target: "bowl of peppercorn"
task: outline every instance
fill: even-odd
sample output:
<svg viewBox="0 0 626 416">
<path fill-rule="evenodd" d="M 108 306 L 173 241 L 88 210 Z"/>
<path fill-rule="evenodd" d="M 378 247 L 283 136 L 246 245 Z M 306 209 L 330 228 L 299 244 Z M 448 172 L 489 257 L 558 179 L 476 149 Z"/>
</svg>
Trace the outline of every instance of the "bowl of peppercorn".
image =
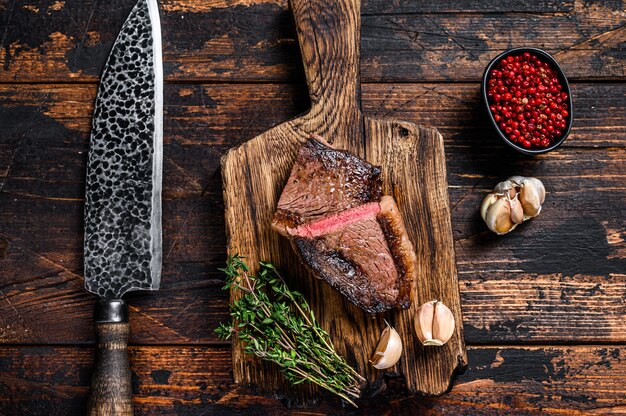
<svg viewBox="0 0 626 416">
<path fill-rule="evenodd" d="M 515 48 L 504 52 L 492 60 L 485 70 L 482 82 L 482 97 L 491 122 L 501 139 L 509 146 L 524 154 L 534 155 L 549 152 L 562 144 L 569 134 L 573 117 L 572 100 L 569 84 L 563 71 L 555 59 L 545 51 L 535 48 Z"/>
</svg>

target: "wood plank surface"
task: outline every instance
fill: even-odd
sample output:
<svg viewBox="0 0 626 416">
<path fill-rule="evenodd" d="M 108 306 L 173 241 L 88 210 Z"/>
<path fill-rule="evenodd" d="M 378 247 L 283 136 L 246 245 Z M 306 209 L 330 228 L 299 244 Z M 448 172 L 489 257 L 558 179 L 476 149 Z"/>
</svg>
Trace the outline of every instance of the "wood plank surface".
<svg viewBox="0 0 626 416">
<path fill-rule="evenodd" d="M 223 278 L 217 270 L 225 258 L 219 159 L 226 150 L 308 109 L 308 99 L 294 30 L 286 0 L 160 0 L 163 24 L 166 84 L 166 144 L 164 205 L 165 253 L 163 289 L 156 293 L 131 295 L 131 343 L 151 345 L 132 347 L 134 407 L 138 415 L 311 415 L 334 414 L 608 415 L 625 414 L 626 289 L 626 118 L 626 10 L 622 0 L 500 0 L 473 2 L 454 0 L 363 0 L 361 63 L 363 111 L 370 116 L 398 118 L 437 127 L 445 138 L 451 210 L 467 343 L 484 345 L 469 348 L 469 368 L 448 394 L 440 398 L 404 397 L 400 380 L 389 378 L 388 388 L 354 413 L 327 397 L 315 409 L 287 410 L 281 401 L 232 385 L 230 346 L 218 342 L 212 331 L 226 317 L 228 296 L 220 290 Z M 107 54 L 134 0 L 72 0 L 56 1 L 0 0 L 0 415 L 83 415 L 92 368 L 92 297 L 82 291 L 82 220 L 85 159 L 95 88 Z M 538 158 L 527 158 L 511 153 L 495 140 L 480 107 L 477 82 L 486 63 L 499 52 L 514 46 L 536 46 L 554 53 L 573 83 L 575 120 L 572 135 L 558 151 Z M 549 192 L 543 214 L 503 238 L 488 233 L 476 212 L 483 194 L 495 183 L 513 173 L 533 174 L 543 179 Z"/>
<path fill-rule="evenodd" d="M 362 30 L 362 77 L 364 82 L 395 81 L 474 81 L 479 79 L 486 64 L 501 51 L 516 46 L 535 46 L 554 54 L 572 79 L 623 79 L 626 75 L 626 52 L 623 46 L 626 36 L 626 12 L 621 1 L 543 0 L 537 2 L 524 0 L 487 2 L 370 0 L 365 3 Z M 234 1 L 168 0 L 161 3 L 165 75 L 167 79 L 181 81 L 280 81 L 301 79 L 300 59 L 286 0 L 238 0 Z M 24 1 L 1 0 L 0 5 L 0 82 L 39 82 L 96 81 L 117 33 L 134 2 L 130 0 L 97 1 L 69 0 L 41 4 Z"/>
<path fill-rule="evenodd" d="M 428 0 L 420 1 L 394 0 L 385 1 L 375 0 L 363 0 L 362 5 L 362 14 L 366 15 L 375 14 L 435 13 L 460 13 L 477 12 L 500 13 L 521 13 L 526 12 L 536 14 L 558 12 L 565 13 L 570 12 L 574 9 L 575 1 L 571 0 L 537 0 L 533 1 L 523 0 L 496 0 L 485 2 L 468 2 L 461 0 L 444 0 L 440 1 Z"/>
<path fill-rule="evenodd" d="M 136 415 L 278 415 L 309 416 L 329 414 L 338 415 L 430 415 L 453 414 L 494 416 L 503 414 L 526 415 L 617 415 L 626 413 L 626 389 L 623 380 L 626 375 L 626 348 L 622 345 L 609 346 L 527 347 L 473 347 L 468 350 L 470 364 L 467 372 L 460 376 L 450 393 L 438 398 L 406 397 L 401 393 L 402 381 L 392 377 L 376 391 L 374 397 L 359 401 L 360 409 L 345 408 L 334 398 L 326 397 L 314 409 L 287 409 L 282 402 L 274 398 L 267 398 L 232 383 L 230 351 L 229 347 L 130 347 L 130 355 L 133 378 L 133 404 Z M 83 413 L 86 403 L 93 352 L 91 348 L 33 346 L 0 348 L 0 390 L 6 393 L 0 397 L 0 415 L 74 415 Z"/>
<path fill-rule="evenodd" d="M 364 113 L 378 116 L 390 116 L 436 126 L 444 134 L 448 163 L 449 193 L 462 296 L 466 338 L 469 344 L 496 342 L 625 342 L 626 248 L 625 176 L 626 85 L 578 83 L 572 85 L 577 115 L 571 136 L 559 151 L 534 159 L 517 156 L 498 143 L 488 127 L 472 121 L 479 117 L 478 84 L 367 84 L 362 91 Z M 94 339 L 90 321 L 93 298 L 82 291 L 82 219 L 85 159 L 95 87 L 90 85 L 0 85 L 0 179 L 0 292 L 0 343 L 89 343 Z M 218 157 L 227 149 L 306 109 L 306 89 L 300 85 L 212 85 L 170 84 L 166 85 L 164 223 L 165 258 L 162 291 L 131 296 L 131 342 L 144 344 L 216 342 L 212 329 L 226 318 L 227 296 L 219 290 L 223 278 L 217 270 L 226 256 Z M 485 229 L 477 213 L 483 194 L 501 178 L 520 172 L 544 178 L 549 193 L 544 213 L 506 237 L 495 237 Z"/>
<path fill-rule="evenodd" d="M 190 145 L 201 145 L 218 158 L 227 149 L 242 143 L 273 126 L 305 111 L 309 102 L 305 84 L 183 84 L 170 83 L 165 85 L 165 144 L 183 149 Z M 5 175 L 12 153 L 21 140 L 40 140 L 58 147 L 86 149 L 96 91 L 96 85 L 34 84 L 0 84 L 0 122 L 4 128 L 0 131 L 0 146 L 10 152 L 1 152 L 0 177 Z M 499 147 L 496 136 L 486 122 L 479 95 L 480 87 L 478 83 L 432 84 L 391 83 L 387 84 L 364 84 L 361 89 L 363 113 L 375 117 L 395 117 L 434 126 L 443 133 L 446 148 L 466 146 L 466 148 Z M 588 83 L 575 83 L 571 85 L 576 115 L 571 135 L 564 143 L 563 147 L 577 147 L 612 148 L 625 146 L 626 122 L 622 116 L 626 111 L 626 85 L 622 83 Z M 205 163 L 206 155 L 198 160 L 191 157 L 189 171 L 201 168 L 196 164 Z M 190 183 L 178 182 L 174 188 L 191 187 L 195 180 Z M 80 176 L 74 172 L 60 170 L 58 174 Z"/>
</svg>

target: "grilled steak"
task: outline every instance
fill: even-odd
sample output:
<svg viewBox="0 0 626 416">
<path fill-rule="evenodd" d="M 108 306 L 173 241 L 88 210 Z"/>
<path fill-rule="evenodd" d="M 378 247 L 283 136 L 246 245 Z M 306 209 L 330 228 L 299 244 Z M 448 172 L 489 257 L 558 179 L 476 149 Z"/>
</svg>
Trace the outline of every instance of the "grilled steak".
<svg viewBox="0 0 626 416">
<path fill-rule="evenodd" d="M 375 313 L 386 311 L 395 307 L 407 308 L 411 301 L 412 285 L 417 269 L 415 253 L 394 200 L 389 196 L 382 196 L 380 169 L 347 152 L 335 150 L 316 140 L 310 139 L 303 147 L 281 196 L 272 226 L 280 233 L 290 238 L 295 250 L 316 276 L 325 280 L 353 303 L 368 312 Z"/>
<path fill-rule="evenodd" d="M 334 214 L 365 203 L 379 200 L 382 192 L 382 186 L 379 168 L 345 151 L 336 150 L 315 139 L 310 139 L 303 146 L 295 163 L 290 176 L 280 198 L 273 222 L 272 227 L 283 235 L 288 236 L 288 229 L 325 216 Z"/>
</svg>

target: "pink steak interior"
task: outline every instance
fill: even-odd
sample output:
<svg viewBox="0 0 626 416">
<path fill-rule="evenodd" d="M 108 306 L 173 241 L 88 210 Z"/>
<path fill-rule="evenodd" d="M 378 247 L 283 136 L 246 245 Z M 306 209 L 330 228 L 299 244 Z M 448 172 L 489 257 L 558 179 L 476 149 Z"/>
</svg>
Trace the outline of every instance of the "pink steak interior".
<svg viewBox="0 0 626 416">
<path fill-rule="evenodd" d="M 332 233 L 346 227 L 367 217 L 375 216 L 380 212 L 381 208 L 379 202 L 372 202 L 355 207 L 321 219 L 308 224 L 303 224 L 289 230 L 289 234 L 293 236 L 309 238 L 313 238 Z"/>
</svg>

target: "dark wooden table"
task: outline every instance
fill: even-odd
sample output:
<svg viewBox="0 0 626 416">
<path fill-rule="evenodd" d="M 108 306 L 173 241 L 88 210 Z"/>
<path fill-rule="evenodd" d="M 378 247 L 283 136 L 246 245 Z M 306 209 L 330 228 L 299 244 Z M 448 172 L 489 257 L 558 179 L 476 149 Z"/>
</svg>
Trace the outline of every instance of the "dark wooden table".
<svg viewBox="0 0 626 416">
<path fill-rule="evenodd" d="M 624 1 L 565 0 L 417 1 L 364 0 L 362 22 L 363 111 L 372 115 L 396 117 L 438 127 L 446 140 L 450 199 L 470 365 L 448 394 L 438 398 L 404 397 L 400 380 L 390 379 L 388 390 L 362 404 L 358 414 L 568 414 L 626 414 L 626 14 Z M 161 2 L 167 86 L 165 90 L 164 273 L 160 292 L 129 295 L 132 318 L 131 353 L 135 410 L 138 415 L 323 414 L 351 413 L 330 397 L 313 409 L 288 411 L 278 399 L 263 397 L 231 383 L 229 344 L 219 341 L 212 330 L 227 317 L 227 295 L 220 290 L 223 278 L 217 270 L 226 258 L 219 158 L 227 149 L 307 109 L 307 96 L 292 24 L 285 0 L 165 0 Z M 133 0 L 80 0 L 52 1 L 0 0 L 0 415 L 78 415 L 84 412 L 94 350 L 91 315 L 94 299 L 82 290 L 82 220 L 85 164 L 93 102 L 100 73 L 113 40 L 133 4 Z M 555 152 L 532 159 L 508 151 L 489 129 L 479 101 L 479 80 L 486 63 L 501 50 L 524 45 L 544 48 L 555 55 L 572 81 L 576 121 L 570 138 Z M 493 236 L 481 222 L 477 210 L 484 195 L 495 183 L 515 173 L 543 178 L 548 192 L 543 214 L 504 237 Z"/>
</svg>

